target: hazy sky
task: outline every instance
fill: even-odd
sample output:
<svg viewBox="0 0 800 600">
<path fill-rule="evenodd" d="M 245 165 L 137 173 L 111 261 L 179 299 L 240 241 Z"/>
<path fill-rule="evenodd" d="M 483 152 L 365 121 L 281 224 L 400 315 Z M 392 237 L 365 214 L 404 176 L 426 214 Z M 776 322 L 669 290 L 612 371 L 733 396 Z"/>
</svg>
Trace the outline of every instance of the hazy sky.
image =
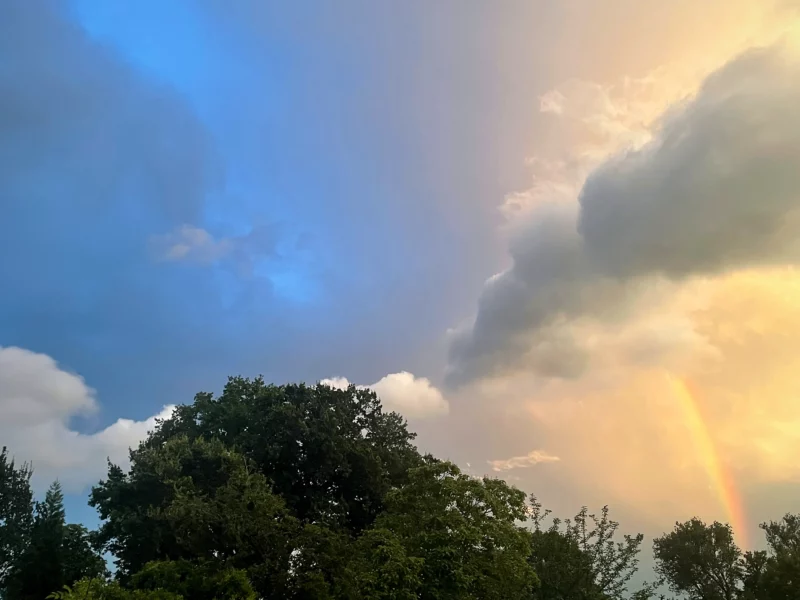
<svg viewBox="0 0 800 600">
<path fill-rule="evenodd" d="M 19 458 L 33 461 L 39 488 L 57 476 L 66 486 L 72 518 L 92 520 L 85 493 L 104 474 L 106 456 L 121 462 L 158 415 L 202 390 L 218 391 L 229 374 L 264 375 L 268 380 L 372 384 L 388 405 L 407 416 L 422 446 L 474 473 L 504 476 L 564 514 L 608 503 L 626 528 L 655 534 L 690 516 L 733 521 L 741 544 L 758 547 L 757 523 L 798 509 L 800 493 L 800 201 L 800 30 L 796 3 L 764 0 L 590 0 L 338 2 L 7 0 L 0 7 L 0 439 Z"/>
</svg>

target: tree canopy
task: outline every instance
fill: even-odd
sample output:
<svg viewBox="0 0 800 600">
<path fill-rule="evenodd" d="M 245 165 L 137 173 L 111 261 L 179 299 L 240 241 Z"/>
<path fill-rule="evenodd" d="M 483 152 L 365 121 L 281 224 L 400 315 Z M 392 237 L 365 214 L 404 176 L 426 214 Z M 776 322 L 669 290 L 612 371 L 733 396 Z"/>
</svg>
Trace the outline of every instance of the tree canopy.
<svg viewBox="0 0 800 600">
<path fill-rule="evenodd" d="M 55 481 L 40 502 L 33 499 L 30 467 L 17 464 L 4 448 L 0 454 L 0 598 L 7 600 L 138 600 L 293 599 L 302 600 L 644 600 L 657 597 L 664 588 L 690 600 L 797 600 L 800 577 L 800 516 L 789 514 L 779 521 L 762 524 L 768 550 L 748 553 L 737 548 L 729 525 L 691 519 L 653 541 L 653 554 L 660 581 L 634 589 L 644 536 L 621 534 L 607 507 L 594 515 L 585 508 L 569 519 L 555 518 L 533 497 L 497 478 L 470 476 L 451 463 L 418 453 L 405 421 L 398 414 L 384 411 L 375 393 L 353 387 L 342 390 L 322 385 L 267 385 L 262 379 L 231 378 L 218 398 L 202 392 L 163 422 L 130 454 L 130 468 L 109 464 L 106 478 L 91 490 L 89 501 L 102 519 L 97 532 L 66 522 L 61 486 Z M 114 561 L 113 576 L 106 567 L 106 555 Z"/>
</svg>

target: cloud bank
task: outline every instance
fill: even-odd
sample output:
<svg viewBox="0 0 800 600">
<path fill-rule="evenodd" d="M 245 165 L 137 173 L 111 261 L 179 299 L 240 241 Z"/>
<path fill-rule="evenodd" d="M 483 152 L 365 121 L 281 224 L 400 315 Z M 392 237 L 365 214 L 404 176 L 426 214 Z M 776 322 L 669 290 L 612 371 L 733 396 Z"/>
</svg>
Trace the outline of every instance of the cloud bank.
<svg viewBox="0 0 800 600">
<path fill-rule="evenodd" d="M 794 264 L 800 257 L 800 116 L 799 62 L 783 44 L 747 52 L 709 77 L 691 100 L 669 111 L 650 142 L 609 158 L 589 175 L 576 202 L 545 202 L 531 210 L 526 226 L 518 229 L 511 244 L 512 267 L 486 282 L 473 323 L 454 332 L 450 344 L 449 382 L 457 384 L 527 368 L 545 376 L 576 377 L 584 371 L 590 358 L 576 327 L 594 320 L 608 322 L 629 315 L 643 294 L 660 279 L 679 281 L 698 276 L 712 276 L 743 268 Z"/>
<path fill-rule="evenodd" d="M 126 467 L 128 463 L 128 449 L 137 445 L 156 424 L 156 419 L 168 417 L 174 409 L 168 405 L 158 414 L 143 421 L 135 421 L 121 418 L 102 430 L 89 434 L 80 433 L 69 426 L 73 418 L 94 414 L 100 409 L 93 391 L 79 375 L 65 371 L 50 356 L 15 347 L 0 347 L 0 438 L 20 462 L 29 462 L 34 467 L 34 486 L 41 489 L 57 478 L 68 492 L 80 492 L 106 475 L 106 459 Z"/>
</svg>

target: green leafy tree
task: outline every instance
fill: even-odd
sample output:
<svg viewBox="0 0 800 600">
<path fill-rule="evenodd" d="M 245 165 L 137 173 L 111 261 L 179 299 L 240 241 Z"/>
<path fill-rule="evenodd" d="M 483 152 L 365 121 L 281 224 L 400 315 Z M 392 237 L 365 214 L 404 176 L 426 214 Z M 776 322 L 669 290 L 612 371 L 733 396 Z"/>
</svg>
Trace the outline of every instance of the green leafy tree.
<svg viewBox="0 0 800 600">
<path fill-rule="evenodd" d="M 541 600 L 600 600 L 605 598 L 595 580 L 595 573 L 590 559 L 581 549 L 578 543 L 557 530 L 532 531 L 530 563 L 540 580 L 540 587 L 537 591 L 535 597 Z"/>
<path fill-rule="evenodd" d="M 424 560 L 419 557 L 410 556 L 407 549 L 400 538 L 388 529 L 372 529 L 364 532 L 357 541 L 353 550 L 353 558 L 348 566 L 347 578 L 341 597 L 360 598 L 364 600 L 416 600 L 423 585 L 422 579 Z"/>
<path fill-rule="evenodd" d="M 376 519 L 375 530 L 390 532 L 394 538 L 381 533 L 387 559 L 376 566 L 380 571 L 395 571 L 394 578 L 403 582 L 405 597 L 443 600 L 447 599 L 478 598 L 487 600 L 530 597 L 537 583 L 536 576 L 528 561 L 530 550 L 528 532 L 517 525 L 526 519 L 525 494 L 497 479 L 476 479 L 461 473 L 455 465 L 445 462 L 433 462 L 410 470 L 409 483 L 389 493 L 386 498 L 386 510 Z"/>
<path fill-rule="evenodd" d="M 83 525 L 70 523 L 65 525 L 64 529 L 61 550 L 61 560 L 63 572 L 63 579 L 68 586 L 84 578 L 104 578 L 108 573 L 106 561 L 93 547 L 93 534 Z"/>
<path fill-rule="evenodd" d="M 349 540 L 323 527 L 303 523 L 291 515 L 280 497 L 273 493 L 267 480 L 246 457 L 228 448 L 221 441 L 181 436 L 166 441 L 159 446 L 151 445 L 134 452 L 131 470 L 126 474 L 118 472 L 94 490 L 94 500 L 102 507 L 101 514 L 107 520 L 101 533 L 109 548 L 116 556 L 122 583 L 143 582 L 142 573 L 154 564 L 201 568 L 209 569 L 211 565 L 244 572 L 261 598 L 282 598 L 302 597 L 310 587 L 323 587 L 327 590 L 337 573 L 337 564 L 344 568 L 346 554 L 341 547 Z M 186 591 L 164 587 L 177 593 Z"/>
<path fill-rule="evenodd" d="M 741 561 L 742 573 L 742 592 L 740 596 L 742 600 L 764 600 L 774 597 L 765 595 L 765 572 L 769 563 L 769 557 L 767 552 L 763 551 L 749 551 L 744 553 Z"/>
<path fill-rule="evenodd" d="M 64 499 L 60 484 L 56 480 L 47 491 L 44 501 L 37 503 L 29 541 L 8 578 L 7 593 L 8 600 L 40 600 L 50 593 L 85 577 L 95 577 L 105 573 L 105 563 L 91 547 L 87 530 L 80 525 L 66 525 L 65 520 Z"/>
<path fill-rule="evenodd" d="M 224 567 L 219 563 L 209 561 L 201 563 L 185 561 L 166 561 L 150 563 L 132 578 L 132 587 L 137 590 L 148 591 L 152 593 L 167 591 L 191 600 L 255 600 L 257 596 L 245 572 L 229 567 Z"/>
<path fill-rule="evenodd" d="M 536 497 L 531 496 L 530 517 L 533 524 L 530 540 L 531 550 L 529 560 L 540 581 L 535 597 L 540 600 L 593 600 L 603 598 L 601 591 L 596 582 L 596 576 L 591 557 L 580 546 L 576 540 L 558 530 L 559 522 L 555 522 L 545 530 L 544 522 L 552 512 L 543 509 Z"/>
<path fill-rule="evenodd" d="M 734 542 L 732 529 L 729 525 L 716 522 L 709 525 L 696 518 L 684 523 L 677 523 L 673 531 L 654 540 L 654 553 L 657 571 L 665 580 L 673 592 L 683 594 L 691 600 L 733 600 L 739 596 L 744 574 L 743 565 L 743 555 Z"/>
<path fill-rule="evenodd" d="M 407 430 L 406 423 L 397 413 L 384 413 L 375 392 L 351 386 L 343 391 L 324 385 L 266 385 L 262 378 L 250 379 L 230 378 L 221 396 L 215 399 L 208 393 L 198 394 L 192 404 L 178 407 L 172 417 L 164 422 L 145 445 L 152 447 L 178 435 L 194 438 L 218 439 L 251 460 L 258 470 L 272 482 L 275 493 L 282 497 L 293 514 L 302 520 L 357 533 L 371 524 L 382 509 L 384 497 L 389 490 L 406 482 L 408 469 L 421 464 L 421 458 L 412 443 L 415 436 Z"/>
<path fill-rule="evenodd" d="M 8 597 L 13 600 L 26 599 L 36 600 L 44 597 L 65 585 L 63 563 L 62 544 L 64 539 L 65 515 L 63 504 L 63 495 L 59 482 L 54 482 L 47 491 L 44 501 L 36 504 L 36 511 L 29 542 L 9 578 L 8 589 Z"/>
<path fill-rule="evenodd" d="M 29 539 L 33 521 L 34 504 L 30 484 L 32 472 L 28 465 L 16 466 L 14 459 L 9 457 L 7 447 L 0 449 L 0 590 L 5 589 L 8 577 L 25 549 Z"/>
<path fill-rule="evenodd" d="M 621 541 L 617 540 L 619 523 L 611 519 L 608 506 L 602 508 L 600 515 L 590 514 L 584 506 L 573 519 L 553 519 L 550 527 L 545 531 L 542 525 L 552 512 L 543 509 L 535 496 L 531 496 L 530 503 L 531 519 L 534 525 L 531 559 L 542 583 L 541 598 L 599 598 L 619 600 L 627 596 L 629 583 L 637 571 L 643 535 L 623 535 Z M 633 593 L 635 597 L 648 598 L 654 594 L 655 585 L 645 584 L 643 588 Z"/>
<path fill-rule="evenodd" d="M 185 600 L 182 596 L 163 590 L 131 590 L 123 588 L 118 582 L 111 582 L 98 578 L 80 580 L 72 586 L 65 586 L 60 590 L 47 595 L 47 600 Z"/>
<path fill-rule="evenodd" d="M 761 554 L 757 580 L 746 585 L 745 589 L 749 591 L 752 598 L 768 600 L 797 600 L 800 596 L 800 515 L 787 514 L 779 522 L 772 521 L 761 525 L 761 529 L 765 532 L 769 551 Z"/>
</svg>

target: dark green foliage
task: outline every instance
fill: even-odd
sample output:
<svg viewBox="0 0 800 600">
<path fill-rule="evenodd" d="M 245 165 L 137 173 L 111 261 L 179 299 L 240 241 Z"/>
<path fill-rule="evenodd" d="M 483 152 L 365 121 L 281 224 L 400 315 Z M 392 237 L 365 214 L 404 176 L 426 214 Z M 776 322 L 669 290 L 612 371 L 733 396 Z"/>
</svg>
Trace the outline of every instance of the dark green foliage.
<svg viewBox="0 0 800 600">
<path fill-rule="evenodd" d="M 235 448 L 255 464 L 259 471 L 272 482 L 274 491 L 283 498 L 293 515 L 304 521 L 358 532 L 371 524 L 382 508 L 382 499 L 391 488 L 405 482 L 409 468 L 420 464 L 421 458 L 412 444 L 414 437 L 399 414 L 382 412 L 380 402 L 374 392 L 351 387 L 341 390 L 322 385 L 266 385 L 262 378 L 252 379 L 230 378 L 221 396 L 215 399 L 209 394 L 198 394 L 193 404 L 179 407 L 174 414 L 146 444 L 152 447 L 179 435 L 195 438 L 218 439 L 228 447 Z"/>
<path fill-rule="evenodd" d="M 124 588 L 117 582 L 109 582 L 98 578 L 93 579 L 84 579 L 77 582 L 72 586 L 66 586 L 60 590 L 47 596 L 48 600 L 185 600 L 182 596 L 163 590 L 129 590 Z"/>
<path fill-rule="evenodd" d="M 604 598 L 595 580 L 595 574 L 590 557 L 582 551 L 578 543 L 557 530 L 532 531 L 530 561 L 531 565 L 541 581 L 541 586 L 535 597 L 541 600 L 560 600 L 566 598 L 577 600 L 599 600 Z"/>
<path fill-rule="evenodd" d="M 760 567 L 757 572 L 759 577 L 749 586 L 755 590 L 751 597 L 767 600 L 797 600 L 800 596 L 800 515 L 787 514 L 781 521 L 762 524 L 761 528 L 765 531 L 769 552 L 763 554 L 759 557 Z"/>
<path fill-rule="evenodd" d="M 227 448 L 219 441 L 200 438 L 191 440 L 182 435 L 157 446 L 143 447 L 136 453 L 130 473 L 124 475 L 112 466 L 112 477 L 93 491 L 93 498 L 110 516 L 101 533 L 117 557 L 123 582 L 155 561 L 181 560 L 206 562 L 210 561 L 236 569 L 254 569 L 253 577 L 268 598 L 271 590 L 285 591 L 288 584 L 288 568 L 293 538 L 302 525 L 289 514 L 282 499 L 272 493 L 266 479 L 241 455 Z"/>
<path fill-rule="evenodd" d="M 167 591 L 191 600 L 253 600 L 257 597 L 245 572 L 228 567 L 223 567 L 216 560 L 199 563 L 186 561 L 163 561 L 150 563 L 132 578 L 132 587 L 137 590 L 153 592 Z"/>
<path fill-rule="evenodd" d="M 425 562 L 422 558 L 410 556 L 406 547 L 401 539 L 388 529 L 374 529 L 363 532 L 353 549 L 353 558 L 348 567 L 348 574 L 351 593 L 350 597 L 357 597 L 366 600 L 416 600 L 423 587 L 423 569 Z"/>
<path fill-rule="evenodd" d="M 33 523 L 33 497 L 30 486 L 31 470 L 27 465 L 16 466 L 13 458 L 9 458 L 6 446 L 0 450 L 0 590 L 5 588 L 7 578 L 26 546 Z"/>
<path fill-rule="evenodd" d="M 498 479 L 476 479 L 463 474 L 451 463 L 437 462 L 410 470 L 408 484 L 389 493 L 386 499 L 386 510 L 377 518 L 375 527 L 392 533 L 396 537 L 387 539 L 389 549 L 402 547 L 407 566 L 413 566 L 406 557 L 422 559 L 417 568 L 411 569 L 404 578 L 409 582 L 419 578 L 418 598 L 435 599 L 476 598 L 492 599 L 521 598 L 528 597 L 537 584 L 536 576 L 528 562 L 529 548 L 528 533 L 516 524 L 526 518 L 525 494 Z M 404 556 L 397 551 L 394 556 L 402 560 Z"/>
<path fill-rule="evenodd" d="M 621 542 L 615 539 L 620 524 L 610 519 L 608 507 L 603 507 L 600 515 L 589 514 L 585 507 L 573 518 L 562 521 L 556 517 L 547 531 L 543 529 L 544 522 L 550 514 L 550 510 L 543 510 L 536 497 L 532 496 L 530 500 L 531 519 L 534 526 L 531 542 L 531 561 L 543 584 L 538 595 L 543 599 L 622 599 L 628 592 L 628 585 L 637 570 L 643 535 L 624 535 Z M 648 584 L 632 595 L 637 598 L 649 598 L 653 593 L 654 587 Z"/>
<path fill-rule="evenodd" d="M 733 539 L 733 532 L 729 525 L 716 522 L 708 525 L 696 518 L 684 523 L 678 523 L 673 531 L 653 541 L 657 572 L 663 577 L 673 592 L 685 595 L 692 600 L 732 600 L 739 595 L 739 584 L 743 576 L 742 565 L 742 554 Z"/>
<path fill-rule="evenodd" d="M 618 534 L 619 524 L 610 519 L 607 506 L 596 516 L 584 508 L 574 518 L 543 525 L 549 515 L 533 496 L 528 505 L 524 493 L 501 480 L 468 476 L 450 463 L 419 455 L 404 421 L 395 413 L 384 413 L 376 396 L 370 391 L 299 385 L 271 386 L 258 379 L 231 378 L 219 399 L 203 393 L 164 422 L 132 453 L 129 471 L 110 464 L 107 478 L 92 490 L 90 501 L 104 521 L 98 533 L 65 523 L 62 493 L 55 482 L 41 503 L 33 503 L 28 467 L 16 467 L 4 449 L 0 455 L 0 598 L 6 600 L 256 600 L 649 600 L 660 597 L 654 584 L 630 591 L 644 537 Z M 657 571 L 674 592 L 690 600 L 800 600 L 800 516 L 786 515 L 781 521 L 763 524 L 769 550 L 743 553 L 735 546 L 730 526 L 693 519 L 653 542 Z M 113 554 L 119 570 L 110 582 L 104 561 L 94 546 Z"/>
<path fill-rule="evenodd" d="M 654 549 L 658 569 L 664 576 L 673 591 L 683 594 L 693 600 L 800 600 L 800 515 L 787 514 L 781 521 L 761 524 L 761 529 L 765 531 L 768 550 L 742 553 L 734 543 L 730 526 L 716 522 L 708 525 L 696 518 L 676 526 L 673 532 L 655 540 Z"/>
<path fill-rule="evenodd" d="M 107 573 L 107 567 L 105 561 L 92 546 L 92 535 L 84 526 L 77 524 L 67 524 L 64 528 L 62 543 L 62 557 L 63 579 L 67 585 L 85 578 L 104 577 Z"/>
<path fill-rule="evenodd" d="M 66 525 L 62 491 L 59 483 L 55 482 L 49 488 L 43 502 L 37 502 L 29 539 L 7 578 L 5 587 L 7 600 L 40 600 L 50 593 L 85 577 L 96 577 L 105 574 L 105 563 L 91 547 L 87 530 L 80 525 Z"/>
</svg>

